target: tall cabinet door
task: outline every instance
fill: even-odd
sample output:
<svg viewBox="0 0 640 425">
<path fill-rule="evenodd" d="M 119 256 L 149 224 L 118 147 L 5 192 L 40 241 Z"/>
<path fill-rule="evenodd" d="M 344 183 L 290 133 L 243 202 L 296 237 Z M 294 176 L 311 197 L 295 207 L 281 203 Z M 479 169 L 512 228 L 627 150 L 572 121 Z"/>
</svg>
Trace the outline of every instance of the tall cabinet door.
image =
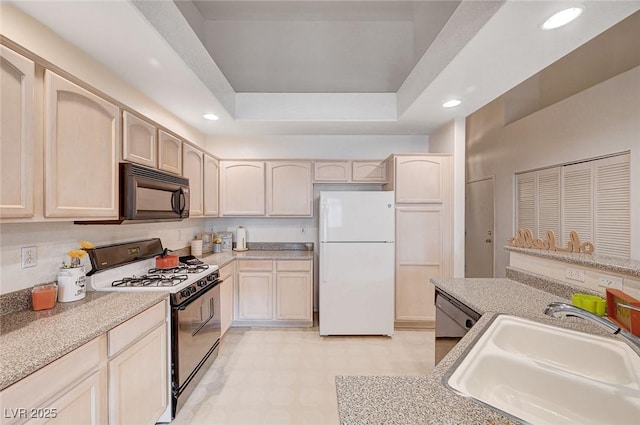
<svg viewBox="0 0 640 425">
<path fill-rule="evenodd" d="M 45 217 L 91 218 L 118 218 L 118 180 L 117 169 L 118 148 L 120 144 L 120 113 L 118 107 L 61 77 L 47 70 L 45 74 L 45 146 L 44 153 L 45 187 Z"/>
<path fill-rule="evenodd" d="M 182 175 L 182 142 L 181 140 L 162 130 L 158 130 L 158 169 L 179 175 Z"/>
<path fill-rule="evenodd" d="M 190 217 L 197 216 L 202 216 L 204 208 L 203 203 L 203 175 L 204 177 L 203 160 L 204 155 L 203 152 L 187 144 L 184 144 L 183 149 L 183 176 L 189 179 L 190 197 Z"/>
<path fill-rule="evenodd" d="M 204 159 L 204 215 L 209 216 L 218 216 L 219 212 L 219 163 L 217 159 L 205 154 Z"/>
<path fill-rule="evenodd" d="M 254 161 L 220 161 L 220 207 L 222 216 L 261 216 L 265 215 L 265 163 Z"/>
<path fill-rule="evenodd" d="M 417 156 L 399 156 L 395 158 L 395 188 L 396 204 L 402 204 L 443 203 L 448 196 L 449 187 L 448 183 L 445 179 L 450 178 L 449 167 L 449 158 L 423 155 Z"/>
<path fill-rule="evenodd" d="M 268 162 L 267 167 L 267 214 L 271 216 L 312 216 L 313 194 L 311 162 Z"/>
<path fill-rule="evenodd" d="M 395 317 L 396 321 L 418 321 L 422 322 L 435 320 L 434 287 L 429 281 L 430 278 L 437 278 L 448 277 L 449 264 L 450 260 L 445 250 L 449 246 L 447 241 L 443 240 L 447 223 L 442 205 L 402 207 L 396 208 L 396 291 L 395 295 L 396 303 Z"/>
<path fill-rule="evenodd" d="M 0 163 L 3 175 L 0 185 L 0 217 L 4 218 L 17 217 L 32 217 L 33 213 L 34 123 L 34 83 L 35 67 L 32 61 L 18 54 L 4 46 L 0 46 Z"/>
</svg>

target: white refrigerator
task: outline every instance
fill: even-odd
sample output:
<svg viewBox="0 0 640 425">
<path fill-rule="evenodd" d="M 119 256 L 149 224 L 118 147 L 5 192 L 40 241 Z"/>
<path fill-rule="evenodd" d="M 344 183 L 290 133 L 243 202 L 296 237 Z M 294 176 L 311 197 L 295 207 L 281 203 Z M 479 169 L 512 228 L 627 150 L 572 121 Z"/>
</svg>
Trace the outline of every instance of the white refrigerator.
<svg viewBox="0 0 640 425">
<path fill-rule="evenodd" d="M 389 191 L 322 191 L 320 195 L 320 216 L 319 239 L 320 244 L 319 295 L 319 325 L 320 335 L 392 335 L 394 330 L 394 193 Z"/>
</svg>

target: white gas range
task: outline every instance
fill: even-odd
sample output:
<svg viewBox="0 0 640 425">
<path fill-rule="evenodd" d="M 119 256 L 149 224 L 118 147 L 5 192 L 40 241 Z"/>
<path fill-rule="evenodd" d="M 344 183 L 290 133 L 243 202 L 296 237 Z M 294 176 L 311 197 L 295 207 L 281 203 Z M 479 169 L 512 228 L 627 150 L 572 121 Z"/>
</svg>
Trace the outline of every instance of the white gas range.
<svg viewBox="0 0 640 425">
<path fill-rule="evenodd" d="M 181 257 L 179 266 L 171 269 L 156 269 L 155 257 L 162 254 L 163 250 L 160 238 L 99 247 L 88 250 L 92 268 L 87 277 L 89 288 L 96 291 L 167 291 L 170 295 L 171 310 L 169 319 L 170 361 L 170 406 L 161 418 L 161 422 L 169 422 L 184 403 L 204 373 L 217 357 L 221 334 L 219 273 L 218 267 L 205 264 L 193 257 Z"/>
</svg>

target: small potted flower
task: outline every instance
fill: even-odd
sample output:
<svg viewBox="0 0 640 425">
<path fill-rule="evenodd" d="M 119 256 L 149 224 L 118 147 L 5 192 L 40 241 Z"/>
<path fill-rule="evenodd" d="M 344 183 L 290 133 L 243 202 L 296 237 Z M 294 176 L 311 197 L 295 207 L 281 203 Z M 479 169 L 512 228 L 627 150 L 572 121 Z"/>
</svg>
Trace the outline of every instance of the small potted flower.
<svg viewBox="0 0 640 425">
<path fill-rule="evenodd" d="M 92 243 L 85 241 L 80 241 L 81 249 L 73 249 L 66 253 L 70 258 L 70 262 L 68 265 L 64 260 L 58 275 L 58 302 L 69 302 L 79 300 L 86 296 L 85 277 L 85 270 L 83 265 L 81 265 L 81 259 L 87 255 L 86 249 L 91 249 L 95 247 Z"/>
<path fill-rule="evenodd" d="M 213 239 L 213 251 L 214 253 L 218 253 L 222 252 L 222 239 L 219 237 L 217 237 Z"/>
</svg>

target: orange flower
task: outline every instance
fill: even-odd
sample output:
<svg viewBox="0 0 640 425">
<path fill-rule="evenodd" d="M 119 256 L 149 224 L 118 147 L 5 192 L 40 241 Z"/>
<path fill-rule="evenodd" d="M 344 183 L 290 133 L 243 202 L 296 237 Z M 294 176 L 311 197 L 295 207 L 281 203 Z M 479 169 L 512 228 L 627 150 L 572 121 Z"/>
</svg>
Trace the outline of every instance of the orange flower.
<svg viewBox="0 0 640 425">
<path fill-rule="evenodd" d="M 84 250 L 80 249 L 73 249 L 75 250 L 70 250 L 67 254 L 69 257 L 74 258 L 82 259 L 87 253 Z"/>
</svg>

